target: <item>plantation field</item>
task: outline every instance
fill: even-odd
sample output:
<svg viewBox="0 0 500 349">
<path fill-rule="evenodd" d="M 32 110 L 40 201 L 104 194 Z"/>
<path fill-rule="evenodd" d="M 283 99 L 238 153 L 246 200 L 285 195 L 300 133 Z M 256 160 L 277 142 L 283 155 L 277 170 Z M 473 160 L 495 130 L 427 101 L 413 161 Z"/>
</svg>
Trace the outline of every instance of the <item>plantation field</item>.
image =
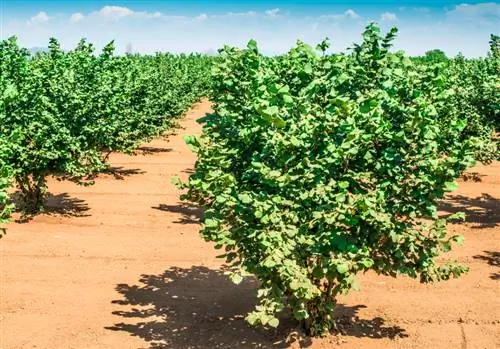
<svg viewBox="0 0 500 349">
<path fill-rule="evenodd" d="M 465 237 L 465 244 L 444 257 L 454 258 L 470 267 L 470 272 L 457 279 L 433 285 L 425 285 L 406 277 L 390 278 L 369 273 L 360 277 L 362 291 L 339 297 L 337 311 L 342 335 L 296 341 L 291 320 L 283 319 L 276 331 L 250 327 L 243 318 L 255 307 L 257 286 L 250 278 L 236 287 L 220 270 L 221 260 L 215 257 L 221 253 L 199 237 L 199 209 L 179 203 L 180 191 L 171 184 L 171 176 L 178 174 L 186 180 L 196 160 L 181 136 L 201 134 L 201 127 L 194 121 L 210 111 L 211 105 L 204 100 L 190 110 L 177 133 L 166 139 L 156 139 L 140 148 L 137 155 L 112 154 L 109 160 L 115 174 L 99 174 L 94 186 L 85 187 L 49 179 L 48 211 L 23 224 L 13 222 L 8 225 L 8 233 L 0 242 L 0 349 L 64 349 L 169 348 L 173 349 L 214 348 L 343 348 L 403 348 L 482 349 L 500 347 L 500 306 L 498 295 L 500 255 L 500 162 L 474 168 L 468 172 L 478 172 L 482 182 L 460 181 L 459 186 L 440 207 L 442 214 L 455 212 L 461 207 L 468 215 L 466 223 L 448 225 L 448 229 Z"/>
</svg>

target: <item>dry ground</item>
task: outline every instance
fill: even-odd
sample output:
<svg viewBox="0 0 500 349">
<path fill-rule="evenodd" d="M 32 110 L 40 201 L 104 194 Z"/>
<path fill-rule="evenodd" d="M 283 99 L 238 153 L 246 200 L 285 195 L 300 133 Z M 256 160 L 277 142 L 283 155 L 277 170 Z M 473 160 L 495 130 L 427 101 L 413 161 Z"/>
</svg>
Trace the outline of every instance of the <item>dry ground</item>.
<svg viewBox="0 0 500 349">
<path fill-rule="evenodd" d="M 442 210 L 450 213 L 462 206 L 469 214 L 467 223 L 450 227 L 466 237 L 466 245 L 451 255 L 471 267 L 471 272 L 460 279 L 432 286 L 422 285 L 407 278 L 392 279 L 369 274 L 361 278 L 363 290 L 342 298 L 338 311 L 345 324 L 345 335 L 312 341 L 294 342 L 289 335 L 291 325 L 286 322 L 275 332 L 249 328 L 242 318 L 252 308 L 255 298 L 255 284 L 249 281 L 235 287 L 218 271 L 220 265 L 212 246 L 198 236 L 198 209 L 181 205 L 178 201 L 179 193 L 170 183 L 171 176 L 179 173 L 185 178 L 196 160 L 182 141 L 182 134 L 197 134 L 201 130 L 194 120 L 210 110 L 210 105 L 204 101 L 189 112 L 178 133 L 167 140 L 157 139 L 144 147 L 145 153 L 137 156 L 113 155 L 112 162 L 120 176 L 102 175 L 94 186 L 86 188 L 63 182 L 51 181 L 50 211 L 25 224 L 11 223 L 6 237 L 0 241 L 0 349 L 103 349 L 170 348 L 175 349 L 208 348 L 336 348 L 347 349 L 370 348 L 396 348 L 487 349 L 500 348 L 500 306 L 499 302 L 500 258 L 500 163 L 474 169 L 482 175 L 482 182 L 463 182 Z"/>
</svg>

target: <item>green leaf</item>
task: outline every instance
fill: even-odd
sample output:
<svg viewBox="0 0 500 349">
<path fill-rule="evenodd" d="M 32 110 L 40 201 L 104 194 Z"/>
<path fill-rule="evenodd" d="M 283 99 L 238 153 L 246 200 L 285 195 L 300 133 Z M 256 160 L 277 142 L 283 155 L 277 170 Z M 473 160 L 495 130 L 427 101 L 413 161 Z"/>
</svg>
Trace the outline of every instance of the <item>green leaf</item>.
<svg viewBox="0 0 500 349">
<path fill-rule="evenodd" d="M 452 237 L 451 240 L 457 243 L 458 246 L 463 246 L 464 242 L 465 242 L 465 238 L 463 236 L 459 235 L 456 235 Z"/>
<path fill-rule="evenodd" d="M 259 322 L 259 318 L 257 314 L 253 313 L 250 313 L 246 318 L 246 320 L 249 324 L 253 326 L 257 324 Z"/>
<path fill-rule="evenodd" d="M 273 318 L 271 319 L 266 323 L 270 326 L 274 328 L 278 327 L 279 323 L 279 320 L 277 318 Z"/>
<path fill-rule="evenodd" d="M 171 183 L 178 188 L 181 188 L 182 186 L 182 182 L 178 176 L 177 175 L 172 177 L 171 178 Z"/>
<path fill-rule="evenodd" d="M 287 104 L 292 104 L 294 100 L 293 99 L 290 95 L 286 94 L 284 94 L 283 97 L 283 101 Z"/>
<path fill-rule="evenodd" d="M 466 216 L 465 212 L 457 212 L 453 214 L 452 214 L 447 217 L 446 218 L 447 221 L 459 220 L 460 221 L 465 221 L 466 217 Z"/>
<path fill-rule="evenodd" d="M 343 189 L 347 189 L 349 186 L 349 182 L 347 181 L 342 181 L 338 183 L 339 188 Z"/>
<path fill-rule="evenodd" d="M 237 285 L 241 283 L 243 279 L 243 277 L 239 274 L 235 273 L 231 273 L 229 277 L 232 282 Z"/>
<path fill-rule="evenodd" d="M 336 201 L 339 203 L 344 203 L 346 199 L 346 195 L 344 193 L 340 193 L 335 196 L 336 197 Z"/>
<path fill-rule="evenodd" d="M 264 114 L 270 116 L 274 116 L 278 114 L 279 112 L 279 108 L 276 106 L 270 106 L 264 110 Z"/>
<path fill-rule="evenodd" d="M 360 112 L 363 113 L 369 113 L 372 109 L 376 107 L 378 103 L 374 100 L 367 100 L 363 102 L 360 107 Z"/>
<path fill-rule="evenodd" d="M 273 120 L 273 121 L 276 127 L 279 128 L 284 128 L 286 125 L 285 121 L 282 118 L 278 117 Z"/>
<path fill-rule="evenodd" d="M 309 313 L 305 310 L 301 309 L 294 312 L 294 314 L 295 318 L 300 321 L 300 320 L 304 320 L 309 318 Z"/>
<path fill-rule="evenodd" d="M 248 204 L 252 202 L 252 198 L 248 194 L 244 193 L 242 194 L 238 194 L 238 199 L 244 204 Z"/>
<path fill-rule="evenodd" d="M 294 291 L 298 290 L 300 286 L 299 282 L 297 280 L 293 280 L 290 284 L 290 289 Z"/>
<path fill-rule="evenodd" d="M 217 195 L 216 197 L 216 201 L 219 203 L 223 203 L 227 201 L 227 197 L 226 197 L 223 195 Z"/>
<path fill-rule="evenodd" d="M 212 219 L 205 219 L 204 222 L 205 227 L 209 228 L 213 228 L 218 226 L 218 222 Z"/>
<path fill-rule="evenodd" d="M 444 185 L 444 191 L 449 192 L 451 192 L 457 189 L 458 187 L 458 183 L 455 181 L 451 182 L 446 182 Z"/>
<path fill-rule="evenodd" d="M 248 49 L 254 51 L 254 52 L 258 52 L 257 43 L 254 39 L 252 39 L 248 42 L 247 47 Z"/>
<path fill-rule="evenodd" d="M 384 88 L 385 89 L 391 89 L 393 86 L 393 82 L 389 80 L 385 81 L 382 84 L 382 85 Z"/>
<path fill-rule="evenodd" d="M 311 75 L 313 73 L 313 69 L 311 64 L 306 64 L 304 67 L 304 72 L 309 75 Z"/>
<path fill-rule="evenodd" d="M 300 140 L 299 139 L 295 137 L 291 137 L 290 140 L 291 144 L 297 147 L 301 145 L 302 144 Z"/>
<path fill-rule="evenodd" d="M 278 92 L 282 94 L 288 94 L 290 90 L 290 87 L 287 85 L 285 85 L 281 87 Z"/>
<path fill-rule="evenodd" d="M 341 264 L 337 264 L 336 268 L 338 273 L 340 274 L 344 274 L 348 272 L 349 268 L 348 264 L 347 263 L 343 263 Z"/>
<path fill-rule="evenodd" d="M 360 291 L 361 289 L 361 288 L 358 281 L 357 280 L 353 280 L 353 282 L 351 284 L 351 288 L 356 291 Z"/>
<path fill-rule="evenodd" d="M 368 269 L 369 268 L 370 268 L 374 265 L 374 261 L 371 259 L 365 259 L 361 261 L 361 263 L 364 267 Z"/>
<path fill-rule="evenodd" d="M 448 241 L 441 243 L 441 247 L 444 252 L 448 252 L 451 251 L 451 243 Z"/>
</svg>

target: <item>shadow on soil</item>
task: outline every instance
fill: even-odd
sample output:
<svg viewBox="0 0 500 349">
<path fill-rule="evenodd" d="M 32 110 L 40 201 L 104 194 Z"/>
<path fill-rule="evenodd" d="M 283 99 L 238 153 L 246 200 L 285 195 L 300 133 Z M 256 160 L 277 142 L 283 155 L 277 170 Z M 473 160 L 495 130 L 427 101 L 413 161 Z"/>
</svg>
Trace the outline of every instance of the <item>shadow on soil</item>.
<svg viewBox="0 0 500 349">
<path fill-rule="evenodd" d="M 162 153 L 172 152 L 172 148 L 159 147 L 149 146 L 141 146 L 143 147 L 139 147 L 135 152 L 137 154 L 148 155 Z"/>
<path fill-rule="evenodd" d="M 128 169 L 121 166 L 112 166 L 100 172 L 94 173 L 90 175 L 85 178 L 86 181 L 93 181 L 100 177 L 108 175 L 112 177 L 116 180 L 123 180 L 127 177 L 146 173 L 147 172 L 137 168 L 133 169 Z"/>
<path fill-rule="evenodd" d="M 194 169 L 192 168 L 187 168 L 187 169 L 180 171 L 183 173 L 189 174 L 189 175 L 194 173 Z"/>
<path fill-rule="evenodd" d="M 90 210 L 89 206 L 84 200 L 72 197 L 67 193 L 63 193 L 55 195 L 50 193 L 48 193 L 46 197 L 43 211 L 39 214 L 52 215 L 58 215 L 68 217 L 85 217 L 92 216 L 86 212 Z M 18 191 L 11 195 L 11 201 L 16 207 L 18 212 L 21 212 L 22 202 L 21 197 L 21 193 Z M 26 215 L 17 220 L 18 223 L 24 223 L 29 221 L 34 218 L 35 215 Z"/>
<path fill-rule="evenodd" d="M 465 182 L 470 181 L 477 182 L 481 182 L 483 177 L 485 177 L 486 176 L 478 172 L 465 172 L 462 176 L 462 178 Z"/>
<path fill-rule="evenodd" d="M 161 204 L 152 208 L 157 210 L 174 213 L 181 214 L 178 220 L 174 221 L 174 223 L 183 224 L 200 224 L 203 220 L 203 212 L 201 208 L 195 205 L 187 203 L 180 203 L 177 205 L 171 205 Z"/>
<path fill-rule="evenodd" d="M 487 262 L 487 264 L 493 267 L 497 267 L 497 271 L 493 272 L 490 276 L 491 279 L 496 280 L 500 280 L 500 252 L 494 251 L 484 251 L 484 255 L 477 255 L 472 258 L 480 260 Z"/>
<path fill-rule="evenodd" d="M 102 173 L 107 174 L 114 176 L 113 177 L 117 180 L 123 180 L 127 177 L 135 175 L 142 174 L 146 173 L 147 172 L 140 169 L 129 169 L 122 167 L 111 167 L 106 171 Z"/>
<path fill-rule="evenodd" d="M 44 213 L 53 214 L 57 214 L 61 215 L 70 216 L 85 217 L 91 215 L 84 213 L 90 210 L 88 204 L 84 200 L 72 197 L 67 193 L 64 193 L 56 195 L 49 194 L 46 200 L 45 208 Z"/>
<path fill-rule="evenodd" d="M 484 192 L 480 197 L 472 198 L 460 195 L 452 195 L 447 197 L 440 205 L 439 210 L 445 211 L 451 214 L 463 211 L 466 215 L 466 222 L 473 224 L 472 228 L 478 229 L 481 228 L 492 228 L 500 225 L 500 200 Z"/>
<path fill-rule="evenodd" d="M 196 266 L 188 269 L 174 267 L 159 275 L 142 275 L 138 285 L 119 284 L 115 289 L 123 298 L 112 302 L 123 309 L 112 313 L 127 319 L 106 329 L 116 331 L 123 331 L 140 338 L 149 344 L 149 349 L 192 349 L 261 348 L 286 348 L 297 339 L 298 325 L 288 317 L 283 318 L 278 329 L 267 331 L 261 328 L 250 328 L 244 319 L 247 313 L 253 310 L 256 300 L 257 284 L 255 280 L 247 279 L 237 286 L 231 283 L 221 270 L 214 270 L 201 266 Z M 357 315 L 359 310 L 365 306 L 346 307 L 340 305 L 336 311 L 340 330 L 346 336 L 381 338 L 405 337 L 405 330 L 398 327 L 384 326 L 384 320 L 378 317 L 370 320 L 359 319 Z M 313 343 L 310 339 L 303 339 L 299 342 L 304 349 Z"/>
</svg>

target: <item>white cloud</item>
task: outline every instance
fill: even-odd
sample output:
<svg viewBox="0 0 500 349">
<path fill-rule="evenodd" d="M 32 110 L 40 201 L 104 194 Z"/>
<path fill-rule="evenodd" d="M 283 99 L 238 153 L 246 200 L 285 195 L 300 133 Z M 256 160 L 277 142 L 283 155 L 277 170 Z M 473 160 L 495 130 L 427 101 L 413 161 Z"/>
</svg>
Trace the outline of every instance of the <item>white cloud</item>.
<svg viewBox="0 0 500 349">
<path fill-rule="evenodd" d="M 326 20 L 333 20 L 352 19 L 357 19 L 361 17 L 354 11 L 355 10 L 349 9 L 344 12 L 345 13 L 339 14 L 323 15 L 319 16 L 319 19 Z"/>
<path fill-rule="evenodd" d="M 278 8 L 273 8 L 275 9 L 267 10 L 266 9 L 265 14 L 270 17 L 277 17 L 279 12 L 280 12 L 280 9 Z"/>
<path fill-rule="evenodd" d="M 454 20 L 474 20 L 483 19 L 487 20 L 490 19 L 496 21 L 500 21 L 500 4 L 492 2 L 488 3 L 480 3 L 475 5 L 465 4 L 461 4 L 456 6 L 451 10 L 447 11 L 447 18 Z"/>
<path fill-rule="evenodd" d="M 32 17 L 29 21 L 30 24 L 46 23 L 47 22 L 51 19 L 50 18 L 46 12 L 42 11 L 36 15 Z"/>
<path fill-rule="evenodd" d="M 221 16 L 223 17 L 253 17 L 257 15 L 258 14 L 254 11 L 248 11 L 246 12 L 229 12 L 224 15 Z"/>
<path fill-rule="evenodd" d="M 258 13 L 254 11 L 249 11 L 245 12 L 230 12 L 218 14 L 209 15 L 208 18 L 215 19 L 219 19 L 240 18 L 254 18 L 258 16 Z"/>
<path fill-rule="evenodd" d="M 394 21 L 398 20 L 396 14 L 390 12 L 386 12 L 381 15 L 381 21 Z"/>
<path fill-rule="evenodd" d="M 103 18 L 117 20 L 128 17 L 143 18 L 160 18 L 164 17 L 162 13 L 157 11 L 152 13 L 148 12 L 138 11 L 134 11 L 126 7 L 118 6 L 105 6 L 98 11 L 93 13 Z"/>
<path fill-rule="evenodd" d="M 70 22 L 75 23 L 80 21 L 84 19 L 84 15 L 81 13 L 73 13 L 70 17 Z"/>
<path fill-rule="evenodd" d="M 70 16 L 70 22 L 75 23 L 87 18 L 91 18 L 95 19 L 99 18 L 107 20 L 116 21 L 127 18 L 146 19 L 153 19 L 160 18 L 166 20 L 185 20 L 190 21 L 194 20 L 201 21 L 205 21 L 210 19 L 233 18 L 253 18 L 267 16 L 265 17 L 276 18 L 282 16 L 282 11 L 278 8 L 270 9 L 263 12 L 248 11 L 244 12 L 231 12 L 209 15 L 205 13 L 189 17 L 187 16 L 169 15 L 159 12 L 155 12 L 135 11 L 127 7 L 119 6 L 112 6 L 108 5 L 101 8 L 100 10 L 92 12 L 88 14 L 74 13 Z M 354 18 L 358 15 L 354 11 L 350 10 L 346 12 L 346 16 Z"/>
<path fill-rule="evenodd" d="M 350 9 L 349 9 L 344 12 L 344 16 L 351 19 L 356 19 L 360 17 L 354 10 Z"/>
<path fill-rule="evenodd" d="M 98 10 L 99 15 L 106 18 L 115 18 L 117 19 L 133 15 L 134 11 L 126 7 L 116 6 L 104 6 L 99 12 Z"/>
<path fill-rule="evenodd" d="M 409 7 L 401 6 L 403 7 L 398 7 L 398 10 L 401 12 L 407 11 L 411 11 L 419 13 L 427 13 L 431 12 L 431 9 L 427 7 Z"/>
</svg>

